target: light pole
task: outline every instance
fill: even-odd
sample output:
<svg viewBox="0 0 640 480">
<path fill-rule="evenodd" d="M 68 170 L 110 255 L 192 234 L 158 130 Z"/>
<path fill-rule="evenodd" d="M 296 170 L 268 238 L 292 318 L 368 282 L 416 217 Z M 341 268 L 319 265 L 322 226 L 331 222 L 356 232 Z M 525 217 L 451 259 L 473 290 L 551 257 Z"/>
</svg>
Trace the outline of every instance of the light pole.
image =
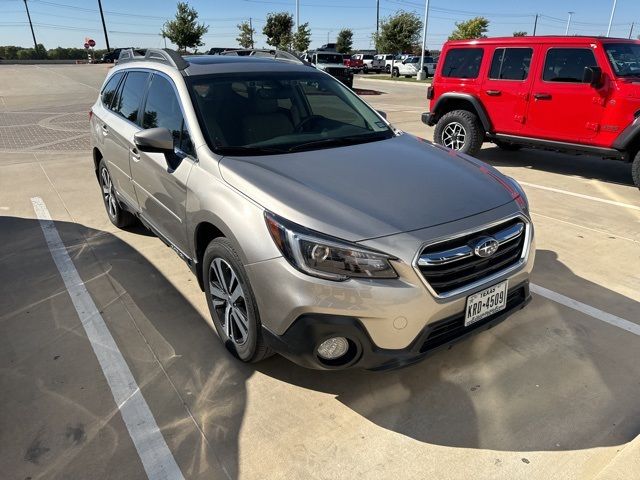
<svg viewBox="0 0 640 480">
<path fill-rule="evenodd" d="M 296 27 L 298 30 L 300 25 L 299 18 L 299 0 L 296 0 Z"/>
<path fill-rule="evenodd" d="M 27 4 L 27 0 L 24 0 L 24 3 L 31 31 L 34 44 L 34 49 L 39 59 L 39 52 L 37 43 L 31 19 L 29 9 Z"/>
<path fill-rule="evenodd" d="M 102 23 L 105 39 L 107 50 L 109 52 L 111 51 L 110 48 L 108 36 L 105 21 L 102 7 L 101 0 L 98 0 L 98 4 Z"/>
<path fill-rule="evenodd" d="M 618 0 L 614 0 L 613 3 L 612 9 L 609 22 L 606 36 L 609 37 L 610 35 L 611 28 L 613 19 L 614 17 L 617 1 Z"/>
<path fill-rule="evenodd" d="M 568 36 L 569 32 L 569 31 L 572 15 L 576 12 L 570 11 L 568 13 L 568 18 L 566 27 L 565 36 Z"/>
<path fill-rule="evenodd" d="M 328 30 L 327 35 L 327 45 L 329 44 L 330 34 L 333 30 Z"/>
<path fill-rule="evenodd" d="M 420 69 L 417 75 L 417 80 L 425 80 L 427 75 L 424 71 L 424 62 L 426 43 L 427 27 L 428 23 L 429 5 L 429 0 L 425 0 L 425 10 L 423 30 L 422 49 L 422 53 L 420 61 Z"/>
</svg>

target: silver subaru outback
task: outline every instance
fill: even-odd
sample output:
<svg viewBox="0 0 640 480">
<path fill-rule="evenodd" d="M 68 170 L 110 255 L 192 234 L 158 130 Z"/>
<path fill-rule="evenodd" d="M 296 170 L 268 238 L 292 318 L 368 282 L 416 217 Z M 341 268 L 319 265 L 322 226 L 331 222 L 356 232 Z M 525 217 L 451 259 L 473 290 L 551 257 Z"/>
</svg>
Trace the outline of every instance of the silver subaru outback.
<svg viewBox="0 0 640 480">
<path fill-rule="evenodd" d="M 342 83 L 281 51 L 261 56 L 180 56 L 174 51 L 149 49 L 144 58 L 125 51 L 107 78 L 91 113 L 92 146 L 96 172 L 109 218 L 119 228 L 141 221 L 189 265 L 204 291 L 218 335 L 230 352 L 243 361 L 255 362 L 275 351 L 299 364 L 318 369 L 360 368 L 383 369 L 411 364 L 437 349 L 499 322 L 529 302 L 529 279 L 534 259 L 534 234 L 525 193 L 515 181 L 477 160 L 397 130 Z"/>
</svg>

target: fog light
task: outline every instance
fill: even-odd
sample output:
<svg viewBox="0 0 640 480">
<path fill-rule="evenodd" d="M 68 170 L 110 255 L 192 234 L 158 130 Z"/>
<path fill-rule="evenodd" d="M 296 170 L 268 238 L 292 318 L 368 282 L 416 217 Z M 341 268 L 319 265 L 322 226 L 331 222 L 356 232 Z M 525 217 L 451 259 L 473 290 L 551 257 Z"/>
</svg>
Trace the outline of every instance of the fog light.
<svg viewBox="0 0 640 480">
<path fill-rule="evenodd" d="M 323 358 L 329 360 L 336 359 L 346 354 L 349 348 L 349 344 L 346 338 L 342 337 L 334 337 L 327 340 L 320 344 L 317 350 L 318 355 Z"/>
</svg>

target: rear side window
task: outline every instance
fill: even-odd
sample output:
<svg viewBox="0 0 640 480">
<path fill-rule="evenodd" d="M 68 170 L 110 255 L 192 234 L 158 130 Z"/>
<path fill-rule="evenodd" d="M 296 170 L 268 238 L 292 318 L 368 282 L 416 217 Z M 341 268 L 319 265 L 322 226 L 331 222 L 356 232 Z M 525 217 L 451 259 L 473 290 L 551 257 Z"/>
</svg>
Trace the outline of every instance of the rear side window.
<svg viewBox="0 0 640 480">
<path fill-rule="evenodd" d="M 156 74 L 152 78 L 148 92 L 142 122 L 143 129 L 156 128 L 166 128 L 171 132 L 174 139 L 174 146 L 179 149 L 188 154 L 193 154 L 193 148 L 188 134 L 186 128 L 181 108 L 176 94 L 170 81 L 162 76 Z"/>
<path fill-rule="evenodd" d="M 102 103 L 106 108 L 110 108 L 113 101 L 116 95 L 119 83 L 123 75 L 121 71 L 113 75 L 109 80 L 105 86 L 102 91 L 101 98 Z"/>
<path fill-rule="evenodd" d="M 543 80 L 551 82 L 568 82 L 581 83 L 583 76 L 585 67 L 598 66 L 593 52 L 587 48 L 553 48 L 548 50 L 545 61 Z"/>
<path fill-rule="evenodd" d="M 528 76 L 533 50 L 529 48 L 500 48 L 495 50 L 493 57 L 489 75 L 489 79 L 512 80 L 525 80 Z"/>
<path fill-rule="evenodd" d="M 460 78 L 466 78 L 470 79 L 478 77 L 483 55 L 483 48 L 452 48 L 447 53 L 441 73 L 443 77 Z"/>
<path fill-rule="evenodd" d="M 112 108 L 114 111 L 132 122 L 136 123 L 138 118 L 138 111 L 141 99 L 143 95 L 146 82 L 149 74 L 145 72 L 138 72 L 134 71 L 127 74 L 119 96 Z"/>
</svg>

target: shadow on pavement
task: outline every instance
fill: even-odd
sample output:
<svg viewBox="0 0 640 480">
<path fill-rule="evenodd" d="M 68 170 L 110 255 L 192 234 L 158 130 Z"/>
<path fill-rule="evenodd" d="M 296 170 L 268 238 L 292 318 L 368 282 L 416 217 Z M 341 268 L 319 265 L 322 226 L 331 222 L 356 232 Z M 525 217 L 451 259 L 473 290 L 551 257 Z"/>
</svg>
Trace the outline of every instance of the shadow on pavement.
<svg viewBox="0 0 640 480">
<path fill-rule="evenodd" d="M 397 371 L 378 373 L 358 371 L 328 372 L 304 370 L 278 357 L 256 366 L 263 373 L 302 387 L 334 394 L 338 400 L 375 424 L 423 442 L 445 446 L 510 451 L 535 451 L 574 450 L 625 444 L 640 433 L 640 405 L 635 401 L 640 393 L 640 382 L 628 380 L 637 376 L 635 361 L 629 359 L 629 354 L 638 349 L 638 337 L 538 297 L 526 308 L 492 329 L 430 356 L 422 363 Z M 625 303 L 635 311 L 640 311 L 639 303 L 576 276 L 558 260 L 554 252 L 538 249 L 537 266 L 562 279 L 561 284 L 585 291 L 596 300 L 606 298 L 610 304 Z"/>
<path fill-rule="evenodd" d="M 81 465 L 93 464 L 92 474 L 99 475 L 100 468 L 116 459 L 122 466 L 117 478 L 134 478 L 138 473 L 125 470 L 139 464 L 126 431 L 118 427 L 120 419 L 101 372 L 47 248 L 37 220 L 0 216 L 0 331 L 2 351 L 0 355 L 1 414 L 0 419 L 0 450 L 7 463 L 2 472 L 12 477 L 73 478 L 79 461 Z M 254 372 L 252 367 L 236 361 L 219 342 L 215 333 L 191 304 L 142 254 L 112 234 L 72 223 L 55 221 L 55 225 L 78 270 L 118 344 L 186 478 L 237 478 L 239 474 L 238 459 L 238 437 L 246 405 L 246 381 Z M 180 395 L 178 400 L 141 339 L 122 338 L 128 333 L 137 331 L 142 334 Z M 77 442 L 69 441 L 62 431 L 82 425 Z M 182 400 L 196 420 L 198 428 L 182 405 Z M 143 228 L 135 228 L 135 233 L 148 234 Z"/>
<path fill-rule="evenodd" d="M 580 177 L 629 186 L 633 186 L 630 164 L 620 161 L 603 159 L 587 155 L 573 155 L 534 149 L 522 149 L 518 151 L 505 151 L 496 146 L 482 149 L 476 156 L 480 159 L 494 166 L 521 167 L 553 173 Z"/>
</svg>

